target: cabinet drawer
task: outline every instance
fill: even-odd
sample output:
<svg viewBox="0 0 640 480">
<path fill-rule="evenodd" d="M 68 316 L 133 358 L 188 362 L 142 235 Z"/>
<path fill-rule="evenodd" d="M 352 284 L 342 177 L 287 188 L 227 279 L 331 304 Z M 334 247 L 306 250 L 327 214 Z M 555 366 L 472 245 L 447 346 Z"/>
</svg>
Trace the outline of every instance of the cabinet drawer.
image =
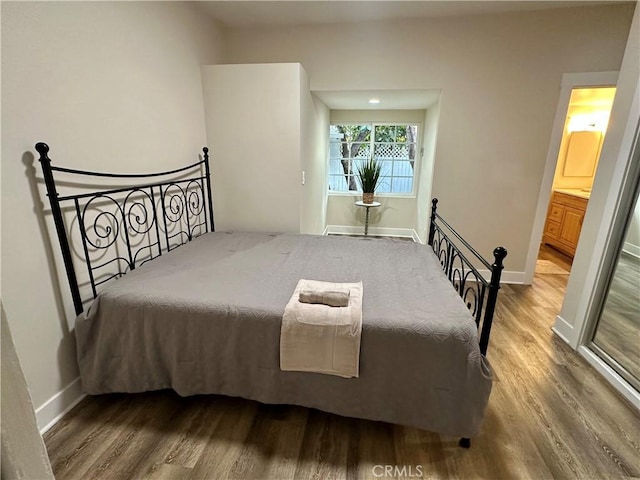
<svg viewBox="0 0 640 480">
<path fill-rule="evenodd" d="M 545 229 L 544 234 L 549 237 L 554 239 L 558 239 L 559 237 L 560 232 L 561 228 L 560 229 L 560 224 L 561 223 L 550 220 L 548 220 L 545 226 Z"/>
<path fill-rule="evenodd" d="M 557 191 L 553 193 L 552 202 L 554 204 L 559 204 L 565 206 L 583 210 L 586 210 L 588 199 L 570 195 Z"/>
<path fill-rule="evenodd" d="M 564 207 L 561 205 L 555 203 L 551 203 L 548 215 L 548 219 L 552 221 L 558 222 L 558 223 L 562 221 L 562 219 L 564 211 Z"/>
</svg>

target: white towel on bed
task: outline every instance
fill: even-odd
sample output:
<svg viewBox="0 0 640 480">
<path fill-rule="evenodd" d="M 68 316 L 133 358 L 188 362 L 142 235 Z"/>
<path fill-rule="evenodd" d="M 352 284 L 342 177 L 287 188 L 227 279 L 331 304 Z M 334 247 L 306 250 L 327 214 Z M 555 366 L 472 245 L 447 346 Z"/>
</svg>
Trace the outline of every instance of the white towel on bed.
<svg viewBox="0 0 640 480">
<path fill-rule="evenodd" d="M 354 283 L 335 283 L 301 279 L 285 309 L 281 326 L 280 349 L 280 370 L 313 372 L 335 375 L 347 378 L 358 377 L 360 346 L 362 326 L 362 282 Z M 322 304 L 303 303 L 299 301 L 300 290 L 335 290 L 344 288 L 349 290 L 349 301 L 347 307 L 334 307 Z"/>
<path fill-rule="evenodd" d="M 302 289 L 299 294 L 299 301 L 303 303 L 322 304 L 334 307 L 347 307 L 349 303 L 350 290 L 346 288 L 333 288 L 331 289 Z"/>
</svg>

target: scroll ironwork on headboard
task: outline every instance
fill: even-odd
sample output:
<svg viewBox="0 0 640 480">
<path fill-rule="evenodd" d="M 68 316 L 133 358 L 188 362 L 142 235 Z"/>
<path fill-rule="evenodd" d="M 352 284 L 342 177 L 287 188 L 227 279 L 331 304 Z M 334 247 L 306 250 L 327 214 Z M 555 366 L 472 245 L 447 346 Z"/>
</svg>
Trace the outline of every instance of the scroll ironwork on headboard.
<svg viewBox="0 0 640 480">
<path fill-rule="evenodd" d="M 479 343 L 482 354 L 486 354 L 492 325 L 503 266 L 503 262 L 508 250 L 502 247 L 495 248 L 493 252 L 495 263 L 491 264 L 483 257 L 446 222 L 437 212 L 438 199 L 434 198 L 432 204 L 428 241 L 439 260 L 444 272 L 471 312 L 475 319 L 476 324 L 481 330 Z M 456 244 L 451 237 L 455 238 L 458 242 L 490 272 L 490 281 L 486 279 Z"/>
<path fill-rule="evenodd" d="M 35 147 L 40 156 L 44 179 L 76 314 L 80 314 L 84 310 L 77 273 L 73 261 L 71 236 L 79 236 L 82 249 L 74 253 L 85 261 L 88 280 L 93 298 L 97 296 L 99 286 L 132 270 L 146 262 L 183 244 L 204 233 L 214 230 L 208 149 L 203 147 L 203 160 L 179 169 L 149 174 L 112 174 L 65 168 L 52 165 L 48 156 L 49 148 L 46 143 L 37 143 Z M 109 179 L 116 179 L 121 182 L 135 182 L 136 184 L 115 187 L 91 184 L 91 192 L 78 178 L 91 179 L 105 182 Z M 84 188 L 81 194 L 59 195 L 58 185 Z M 54 172 L 62 173 L 74 180 L 56 183 Z M 64 212 L 72 215 L 73 221 L 67 230 Z M 73 229 L 73 222 L 77 223 L 77 229 Z"/>
</svg>

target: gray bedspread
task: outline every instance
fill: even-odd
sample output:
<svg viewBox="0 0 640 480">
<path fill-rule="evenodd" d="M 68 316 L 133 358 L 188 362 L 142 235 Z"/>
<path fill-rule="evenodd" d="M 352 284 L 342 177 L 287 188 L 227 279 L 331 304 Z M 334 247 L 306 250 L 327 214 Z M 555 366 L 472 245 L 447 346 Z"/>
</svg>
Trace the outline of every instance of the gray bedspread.
<svg viewBox="0 0 640 480">
<path fill-rule="evenodd" d="M 479 352 L 476 329 L 472 317 L 443 274 L 433 252 L 426 246 L 400 240 L 284 234 L 234 233 L 209 233 L 148 263 L 107 286 L 87 312 L 76 319 L 78 358 L 83 388 L 86 393 L 137 392 L 170 388 L 183 396 L 208 393 L 242 397 L 266 403 L 302 405 L 346 416 L 383 421 L 412 426 L 448 435 L 468 437 L 478 435 L 492 385 L 491 366 Z M 359 377 L 350 379 L 315 373 L 281 371 L 279 367 L 279 337 L 284 309 L 300 278 L 337 282 L 363 282 L 363 323 Z"/>
</svg>

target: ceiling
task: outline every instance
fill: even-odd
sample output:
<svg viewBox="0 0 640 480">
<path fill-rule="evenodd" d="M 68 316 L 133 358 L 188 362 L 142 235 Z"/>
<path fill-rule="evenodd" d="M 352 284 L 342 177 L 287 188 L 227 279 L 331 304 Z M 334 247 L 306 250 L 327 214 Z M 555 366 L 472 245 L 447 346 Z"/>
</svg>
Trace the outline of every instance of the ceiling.
<svg viewBox="0 0 640 480">
<path fill-rule="evenodd" d="M 254 1 L 228 0 L 226 1 L 203 1 L 195 2 L 203 12 L 227 27 L 252 27 L 261 26 L 266 27 L 375 21 L 463 15 L 471 15 L 538 10 L 568 7 L 618 3 L 604 0 L 580 1 L 569 0 L 557 1 L 504 1 L 458 1 L 454 0 L 442 1 L 408 1 L 404 0 L 388 1 L 341 1 L 337 0 L 315 1 L 300 0 L 296 1 Z"/>
</svg>

